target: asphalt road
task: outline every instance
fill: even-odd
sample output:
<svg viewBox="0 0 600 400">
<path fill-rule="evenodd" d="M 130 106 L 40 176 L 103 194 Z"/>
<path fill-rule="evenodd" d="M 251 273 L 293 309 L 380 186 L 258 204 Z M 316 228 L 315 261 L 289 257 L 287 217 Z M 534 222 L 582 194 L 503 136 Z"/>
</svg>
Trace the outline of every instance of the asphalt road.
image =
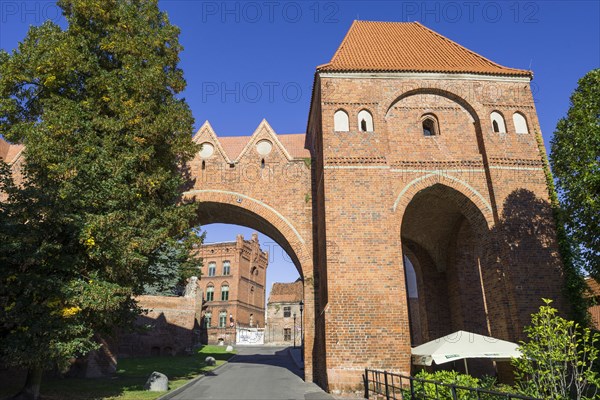
<svg viewBox="0 0 600 400">
<path fill-rule="evenodd" d="M 216 399 L 223 400 L 285 400 L 289 399 L 300 400 L 310 400 L 333 399 L 333 397 L 325 392 L 313 383 L 304 382 L 301 378 L 302 372 L 291 358 L 287 349 L 278 347 L 236 347 L 237 355 L 230 360 L 228 364 L 220 368 L 215 372 L 202 378 L 172 399 L 182 400 Z"/>
</svg>

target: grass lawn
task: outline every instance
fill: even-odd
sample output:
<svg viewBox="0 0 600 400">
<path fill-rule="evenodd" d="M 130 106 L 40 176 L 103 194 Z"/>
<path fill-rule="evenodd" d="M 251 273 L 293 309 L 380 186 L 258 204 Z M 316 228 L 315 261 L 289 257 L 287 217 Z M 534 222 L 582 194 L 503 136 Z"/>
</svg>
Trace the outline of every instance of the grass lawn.
<svg viewBox="0 0 600 400">
<path fill-rule="evenodd" d="M 132 358 L 119 360 L 116 375 L 110 378 L 83 379 L 79 378 L 45 378 L 42 383 L 41 392 L 43 400 L 98 400 L 102 399 L 121 400 L 146 400 L 155 399 L 168 392 L 149 392 L 142 389 L 149 375 L 154 371 L 164 373 L 169 379 L 169 386 L 170 390 L 176 389 L 197 376 L 213 369 L 222 364 L 234 354 L 226 353 L 224 346 L 204 346 L 197 354 L 188 356 L 157 357 Z M 206 366 L 204 359 L 208 356 L 213 356 L 217 361 L 216 366 Z"/>
</svg>

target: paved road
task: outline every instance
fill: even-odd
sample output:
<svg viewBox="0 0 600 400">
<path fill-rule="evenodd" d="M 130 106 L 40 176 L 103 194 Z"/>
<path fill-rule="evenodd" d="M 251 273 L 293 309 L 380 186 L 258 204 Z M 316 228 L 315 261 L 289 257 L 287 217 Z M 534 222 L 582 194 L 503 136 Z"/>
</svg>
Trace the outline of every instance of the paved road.
<svg viewBox="0 0 600 400">
<path fill-rule="evenodd" d="M 304 382 L 300 377 L 302 372 L 296 365 L 289 355 L 288 349 L 279 347 L 240 347 L 236 348 L 237 354 L 229 363 L 219 369 L 214 373 L 206 376 L 197 381 L 193 385 L 177 395 L 172 399 L 185 400 L 210 399 L 229 400 L 285 400 L 289 399 L 300 400 L 322 400 L 334 398 L 312 383 Z"/>
</svg>

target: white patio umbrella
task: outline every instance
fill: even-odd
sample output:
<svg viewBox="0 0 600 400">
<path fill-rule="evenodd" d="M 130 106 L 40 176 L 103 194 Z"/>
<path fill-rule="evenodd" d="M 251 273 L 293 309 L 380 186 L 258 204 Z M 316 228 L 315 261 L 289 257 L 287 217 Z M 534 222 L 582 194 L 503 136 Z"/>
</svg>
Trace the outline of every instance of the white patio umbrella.
<svg viewBox="0 0 600 400">
<path fill-rule="evenodd" d="M 467 362 L 467 358 L 485 358 L 499 360 L 507 360 L 520 357 L 521 353 L 518 349 L 518 344 L 490 337 L 463 331 L 459 331 L 449 335 L 439 338 L 416 347 L 412 349 L 412 360 L 413 364 L 430 366 L 434 361 L 437 365 L 461 359 L 464 360 L 466 372 L 468 373 Z"/>
</svg>

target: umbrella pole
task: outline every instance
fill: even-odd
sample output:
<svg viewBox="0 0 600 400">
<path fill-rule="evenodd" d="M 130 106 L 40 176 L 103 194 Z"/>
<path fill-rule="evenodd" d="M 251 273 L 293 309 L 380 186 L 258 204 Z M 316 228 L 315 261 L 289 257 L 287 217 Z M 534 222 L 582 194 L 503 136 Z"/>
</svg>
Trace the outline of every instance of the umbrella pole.
<svg viewBox="0 0 600 400">
<path fill-rule="evenodd" d="M 463 359 L 464 361 L 465 370 L 466 374 L 469 374 L 467 364 L 467 359 L 465 358 Z"/>
</svg>

